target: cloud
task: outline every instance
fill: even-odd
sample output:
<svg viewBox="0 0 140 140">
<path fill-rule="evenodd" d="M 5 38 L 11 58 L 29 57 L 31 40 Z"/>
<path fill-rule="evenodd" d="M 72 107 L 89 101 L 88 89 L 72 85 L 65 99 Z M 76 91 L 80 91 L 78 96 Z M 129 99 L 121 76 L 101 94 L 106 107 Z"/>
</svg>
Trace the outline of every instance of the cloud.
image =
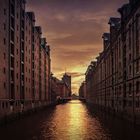
<svg viewBox="0 0 140 140">
<path fill-rule="evenodd" d="M 27 0 L 27 11 L 34 11 L 36 16 L 36 25 L 42 25 L 43 34 L 46 38 L 51 47 L 52 66 L 52 70 L 55 75 L 59 77 L 64 73 L 65 69 L 72 74 L 73 78 L 73 92 L 77 92 L 79 84 L 84 80 L 84 75 L 82 75 L 85 71 L 87 66 L 91 60 L 95 58 L 102 49 L 102 39 L 101 37 L 103 33 L 109 31 L 108 21 L 110 16 L 119 16 L 117 9 L 123 5 L 121 4 L 128 2 L 128 0 Z"/>
<path fill-rule="evenodd" d="M 80 77 L 86 75 L 84 73 L 74 72 L 68 72 L 68 74 L 72 76 L 74 78 Z"/>
</svg>

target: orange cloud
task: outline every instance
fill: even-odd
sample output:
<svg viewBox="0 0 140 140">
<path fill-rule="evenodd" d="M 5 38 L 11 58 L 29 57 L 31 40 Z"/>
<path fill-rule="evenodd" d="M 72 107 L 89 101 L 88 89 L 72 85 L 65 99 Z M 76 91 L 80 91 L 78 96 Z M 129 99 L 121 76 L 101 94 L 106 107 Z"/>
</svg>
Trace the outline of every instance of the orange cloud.
<svg viewBox="0 0 140 140">
<path fill-rule="evenodd" d="M 52 67 L 52 72 L 60 78 L 65 71 L 65 68 L 72 76 L 72 84 L 73 92 L 77 93 L 81 82 L 84 80 L 84 74 L 88 65 L 90 61 L 94 59 L 102 49 L 102 38 L 101 40 L 102 33 L 108 31 L 108 20 L 110 16 L 119 16 L 117 9 L 122 6 L 122 4 L 127 2 L 129 0 L 107 0 L 108 4 L 104 4 L 106 0 L 27 0 L 27 10 L 35 11 L 36 17 L 37 25 L 41 25 L 43 29 L 43 34 L 47 39 L 51 47 Z"/>
</svg>

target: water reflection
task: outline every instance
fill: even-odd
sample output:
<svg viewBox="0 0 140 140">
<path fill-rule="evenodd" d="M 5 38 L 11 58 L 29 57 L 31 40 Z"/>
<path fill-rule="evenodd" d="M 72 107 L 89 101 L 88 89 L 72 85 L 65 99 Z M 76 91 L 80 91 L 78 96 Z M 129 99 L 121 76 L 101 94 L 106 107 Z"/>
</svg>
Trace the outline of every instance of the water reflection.
<svg viewBox="0 0 140 140">
<path fill-rule="evenodd" d="M 8 139 L 17 140 L 137 140 L 137 138 L 140 138 L 139 129 L 138 131 L 139 128 L 134 131 L 131 131 L 135 129 L 133 129 L 127 124 L 111 117 L 107 116 L 102 113 L 98 113 L 94 111 L 94 107 L 89 106 L 89 107 L 79 101 L 75 100 L 73 100 L 66 104 L 60 105 L 54 108 L 48 109 L 44 112 L 39 113 L 20 120 L 4 127 L 0 128 L 0 139 L 5 140 L 10 140 Z"/>
<path fill-rule="evenodd" d="M 70 105 L 69 108 L 69 114 L 68 129 L 67 127 L 68 132 L 67 133 L 69 137 L 69 140 L 76 139 L 81 139 L 84 134 L 85 131 L 84 130 L 85 126 L 86 128 L 85 114 L 86 116 L 85 109 L 84 110 L 82 104 L 81 104 L 77 101 L 73 101 L 71 102 L 73 105 Z M 77 105 L 74 105 L 75 103 Z M 80 104 L 77 104 L 78 103 Z"/>
</svg>

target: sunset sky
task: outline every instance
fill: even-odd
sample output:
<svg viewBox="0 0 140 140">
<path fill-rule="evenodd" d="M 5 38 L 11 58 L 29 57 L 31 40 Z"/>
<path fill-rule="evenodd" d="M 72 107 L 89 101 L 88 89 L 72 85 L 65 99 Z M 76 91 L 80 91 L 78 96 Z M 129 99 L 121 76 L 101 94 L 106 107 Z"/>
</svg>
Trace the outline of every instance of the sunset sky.
<svg viewBox="0 0 140 140">
<path fill-rule="evenodd" d="M 27 11 L 34 11 L 36 16 L 36 25 L 40 25 L 42 28 L 43 34 L 47 39 L 48 43 L 51 47 L 52 69 L 52 73 L 59 78 L 64 74 L 65 70 L 72 75 L 72 89 L 76 94 L 81 83 L 84 79 L 84 75 L 86 71 L 87 67 L 90 63 L 91 60 L 95 59 L 102 50 L 102 36 L 103 32 L 108 32 L 108 21 L 110 17 L 119 16 L 117 9 L 121 7 L 125 3 L 129 0 L 27 0 Z"/>
</svg>

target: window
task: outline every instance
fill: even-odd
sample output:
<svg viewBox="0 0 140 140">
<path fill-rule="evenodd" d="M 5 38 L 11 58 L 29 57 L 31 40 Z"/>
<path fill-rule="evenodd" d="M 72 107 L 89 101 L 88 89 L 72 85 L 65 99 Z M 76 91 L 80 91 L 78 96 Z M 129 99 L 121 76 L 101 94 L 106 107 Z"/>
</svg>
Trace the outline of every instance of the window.
<svg viewBox="0 0 140 140">
<path fill-rule="evenodd" d="M 4 59 L 6 59 L 6 56 L 4 52 Z"/>
<path fill-rule="evenodd" d="M 22 22 L 22 27 L 24 30 L 24 20 L 22 20 L 21 24 Z"/>
<path fill-rule="evenodd" d="M 4 46 L 6 43 L 6 39 L 4 37 L 4 41 L 3 39 L 4 42 Z"/>
<path fill-rule="evenodd" d="M 17 12 L 17 20 L 19 16 Z"/>
<path fill-rule="evenodd" d="M 129 54 L 129 61 L 131 61 L 131 54 Z"/>
<path fill-rule="evenodd" d="M 6 30 L 6 24 L 4 22 L 4 30 Z"/>
<path fill-rule="evenodd" d="M 139 108 L 140 106 L 140 102 L 138 101 L 136 101 L 136 108 Z"/>
<path fill-rule="evenodd" d="M 4 15 L 6 15 L 6 9 L 4 9 Z"/>
<path fill-rule="evenodd" d="M 17 37 L 17 44 L 19 39 L 17 35 Z"/>
<path fill-rule="evenodd" d="M 129 68 L 129 72 L 131 76 L 131 69 L 132 69 L 130 64 Z"/>
<path fill-rule="evenodd" d="M 3 69 L 3 73 L 5 74 L 6 73 L 6 69 L 4 67 Z"/>
<path fill-rule="evenodd" d="M 6 89 L 6 83 L 4 81 L 4 89 Z"/>
<path fill-rule="evenodd" d="M 136 63 L 136 72 L 139 72 L 139 60 L 137 60 Z"/>
<path fill-rule="evenodd" d="M 17 24 L 17 32 L 19 30 L 19 26 Z"/>
<path fill-rule="evenodd" d="M 2 102 L 2 106 L 3 110 L 5 106 L 4 103 L 5 102 Z"/>
<path fill-rule="evenodd" d="M 132 92 L 132 85 L 133 84 L 129 83 L 129 94 L 133 93 Z"/>
<path fill-rule="evenodd" d="M 138 94 L 140 89 L 139 84 L 140 86 L 139 81 L 137 81 L 136 84 L 136 94 Z"/>
</svg>

